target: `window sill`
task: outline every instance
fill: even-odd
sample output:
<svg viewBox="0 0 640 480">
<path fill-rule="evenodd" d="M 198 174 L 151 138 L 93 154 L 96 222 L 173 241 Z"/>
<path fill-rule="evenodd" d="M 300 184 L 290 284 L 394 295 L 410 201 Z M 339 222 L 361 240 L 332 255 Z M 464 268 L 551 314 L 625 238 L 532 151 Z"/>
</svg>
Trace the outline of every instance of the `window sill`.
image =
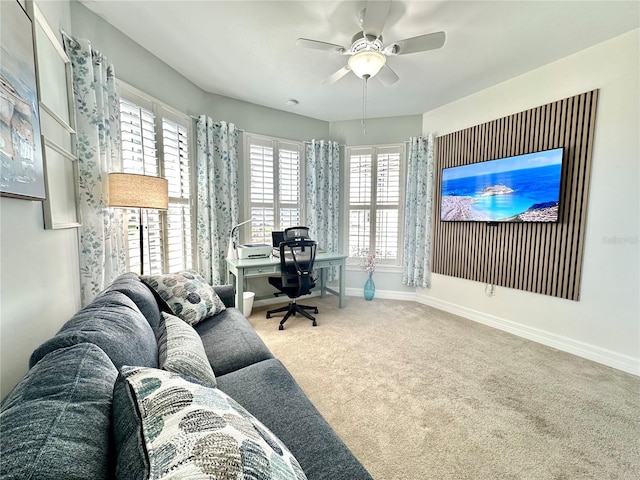
<svg viewBox="0 0 640 480">
<path fill-rule="evenodd" d="M 376 265 L 376 273 L 398 273 L 402 274 L 403 270 L 401 266 L 384 265 Z M 363 268 L 359 265 L 353 264 L 351 265 L 347 264 L 346 269 L 349 272 L 356 271 L 361 272 L 366 274 Z"/>
</svg>

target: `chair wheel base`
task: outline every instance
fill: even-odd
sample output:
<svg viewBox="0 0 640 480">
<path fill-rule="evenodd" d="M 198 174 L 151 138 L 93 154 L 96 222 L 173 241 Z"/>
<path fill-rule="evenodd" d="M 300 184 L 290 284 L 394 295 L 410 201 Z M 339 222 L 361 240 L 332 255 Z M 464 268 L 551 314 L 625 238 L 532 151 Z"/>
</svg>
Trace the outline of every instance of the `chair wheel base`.
<svg viewBox="0 0 640 480">
<path fill-rule="evenodd" d="M 266 318 L 269 319 L 275 314 L 285 312 L 284 318 L 282 319 L 278 328 L 280 330 L 284 330 L 284 323 L 292 316 L 297 316 L 298 314 L 305 317 L 312 322 L 313 327 L 317 326 L 316 319 L 309 312 L 319 313 L 319 309 L 314 306 L 309 306 L 297 304 L 292 302 L 288 305 L 272 310 L 266 311 Z"/>
</svg>

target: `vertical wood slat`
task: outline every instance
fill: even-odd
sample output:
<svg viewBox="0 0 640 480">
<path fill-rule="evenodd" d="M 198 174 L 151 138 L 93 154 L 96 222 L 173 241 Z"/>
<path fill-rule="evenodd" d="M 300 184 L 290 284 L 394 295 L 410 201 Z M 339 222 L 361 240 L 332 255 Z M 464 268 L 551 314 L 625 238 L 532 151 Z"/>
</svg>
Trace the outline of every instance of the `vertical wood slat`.
<svg viewBox="0 0 640 480">
<path fill-rule="evenodd" d="M 531 223 L 507 223 L 492 227 L 480 222 L 440 222 L 441 207 L 437 199 L 434 214 L 434 247 L 432 257 L 433 272 L 573 300 L 579 300 L 589 182 L 598 92 L 594 90 L 437 138 L 435 185 L 438 200 L 441 196 L 442 169 L 462 165 L 555 148 L 564 147 L 563 170 L 561 182 L 561 197 L 558 223 L 541 224 Z"/>
</svg>

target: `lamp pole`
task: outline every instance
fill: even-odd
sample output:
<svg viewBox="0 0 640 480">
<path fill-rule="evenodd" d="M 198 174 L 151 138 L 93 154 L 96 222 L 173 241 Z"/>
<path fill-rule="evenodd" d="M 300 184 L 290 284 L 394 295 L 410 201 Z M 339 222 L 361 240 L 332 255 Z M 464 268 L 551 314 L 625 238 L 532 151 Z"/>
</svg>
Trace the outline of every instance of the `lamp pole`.
<svg viewBox="0 0 640 480">
<path fill-rule="evenodd" d="M 139 208 L 139 224 L 140 246 L 140 258 L 141 262 L 140 269 L 140 275 L 144 275 L 144 244 L 143 231 L 143 227 L 142 208 Z"/>
</svg>

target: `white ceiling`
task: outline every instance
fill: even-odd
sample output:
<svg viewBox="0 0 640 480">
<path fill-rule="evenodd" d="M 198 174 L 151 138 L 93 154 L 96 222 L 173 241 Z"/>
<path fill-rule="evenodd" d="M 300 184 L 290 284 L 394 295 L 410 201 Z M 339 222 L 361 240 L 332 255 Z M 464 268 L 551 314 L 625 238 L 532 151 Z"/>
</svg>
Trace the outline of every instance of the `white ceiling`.
<svg viewBox="0 0 640 480">
<path fill-rule="evenodd" d="M 90 9 L 206 91 L 326 121 L 357 119 L 362 115 L 362 81 L 351 73 L 332 85 L 322 85 L 323 80 L 345 65 L 348 57 L 328 52 L 297 47 L 296 38 L 303 37 L 348 46 L 358 29 L 357 11 L 366 6 L 366 1 L 299 0 L 295 1 L 190 1 L 186 0 L 160 1 L 110 1 L 80 0 Z M 390 87 L 385 87 L 375 78 L 368 82 L 367 117 L 376 117 L 420 114 L 636 28 L 640 27 L 640 1 L 414 1 L 394 0 L 383 33 L 385 45 L 398 40 L 442 30 L 446 33 L 446 44 L 439 50 L 389 57 L 388 63 L 401 79 Z M 298 106 L 291 107 L 285 102 L 291 98 L 298 100 Z"/>
</svg>

